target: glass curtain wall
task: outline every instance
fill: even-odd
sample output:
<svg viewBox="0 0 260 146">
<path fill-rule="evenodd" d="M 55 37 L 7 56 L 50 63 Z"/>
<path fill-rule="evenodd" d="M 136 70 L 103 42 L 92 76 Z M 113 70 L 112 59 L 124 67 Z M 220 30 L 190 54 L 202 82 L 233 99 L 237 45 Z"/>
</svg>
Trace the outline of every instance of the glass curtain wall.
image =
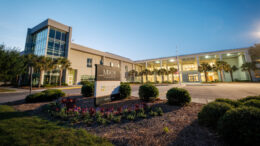
<svg viewBox="0 0 260 146">
<path fill-rule="evenodd" d="M 212 66 L 216 64 L 216 62 L 220 60 L 220 56 L 218 55 L 207 55 L 203 56 L 200 56 L 199 59 L 199 64 L 206 63 L 207 63 Z M 212 70 L 213 71 L 208 71 L 207 74 L 208 78 L 208 82 L 219 81 L 220 77 L 220 74 L 219 73 Z M 202 71 L 201 76 L 201 80 L 202 82 L 206 82 L 205 75 Z"/>
<path fill-rule="evenodd" d="M 46 28 L 32 35 L 32 51 L 33 51 L 35 55 L 41 56 L 45 56 L 46 43 L 47 39 L 48 28 Z"/>
<path fill-rule="evenodd" d="M 65 57 L 66 38 L 66 33 L 62 31 L 52 28 L 50 28 L 49 37 L 48 43 L 47 56 L 53 58 L 61 57 Z"/>
</svg>

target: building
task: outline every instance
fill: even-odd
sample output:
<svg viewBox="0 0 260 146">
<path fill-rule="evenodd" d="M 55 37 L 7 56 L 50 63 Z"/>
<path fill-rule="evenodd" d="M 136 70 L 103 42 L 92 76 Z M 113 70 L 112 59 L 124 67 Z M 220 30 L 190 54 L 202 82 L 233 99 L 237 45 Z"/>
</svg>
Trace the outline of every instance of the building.
<svg viewBox="0 0 260 146">
<path fill-rule="evenodd" d="M 231 65 L 235 65 L 239 67 L 246 62 L 250 62 L 251 58 L 248 52 L 248 48 L 226 50 L 215 52 L 211 52 L 178 56 L 178 60 L 176 56 L 174 56 L 161 58 L 133 61 L 131 59 L 116 55 L 111 53 L 99 51 L 91 48 L 85 47 L 71 42 L 72 28 L 70 27 L 50 19 L 48 19 L 34 27 L 29 29 L 28 28 L 24 53 L 26 54 L 31 53 L 41 56 L 41 55 L 52 58 L 65 57 L 69 59 L 71 63 L 71 69 L 66 70 L 64 80 L 67 84 L 72 85 L 78 84 L 82 81 L 89 80 L 93 80 L 95 75 L 95 64 L 101 64 L 121 68 L 121 82 L 129 81 L 128 71 L 135 70 L 139 72 L 146 68 L 147 70 L 162 69 L 160 68 L 168 69 L 172 67 L 179 68 L 179 72 L 172 77 L 171 75 L 165 75 L 165 80 L 172 81 L 174 76 L 174 80 L 184 82 L 202 82 L 206 80 L 203 73 L 198 72 L 198 65 L 203 62 L 206 62 L 212 65 L 219 60 L 227 61 Z M 57 82 L 59 74 L 58 71 L 53 70 L 53 71 L 45 72 L 41 84 Z M 239 80 L 249 80 L 249 76 L 247 72 L 244 72 L 240 69 L 234 73 L 234 79 Z M 210 81 L 220 80 L 220 72 L 209 72 L 208 77 Z M 148 75 L 148 79 L 151 83 L 156 81 L 162 82 L 161 77 L 153 75 Z M 229 73 L 224 73 L 224 81 L 231 81 Z M 140 76 L 136 76 L 134 80 L 141 82 L 142 79 L 146 83 L 146 79 Z M 252 72 L 254 80 L 257 80 L 253 72 Z"/>
</svg>

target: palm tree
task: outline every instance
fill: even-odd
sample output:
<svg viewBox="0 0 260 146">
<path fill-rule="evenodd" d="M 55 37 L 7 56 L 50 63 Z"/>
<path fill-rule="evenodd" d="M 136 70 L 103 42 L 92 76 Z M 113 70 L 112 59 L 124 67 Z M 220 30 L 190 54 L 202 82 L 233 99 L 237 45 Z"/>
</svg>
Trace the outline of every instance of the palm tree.
<svg viewBox="0 0 260 146">
<path fill-rule="evenodd" d="M 71 62 L 66 58 L 58 58 L 56 61 L 56 63 L 60 72 L 59 86 L 61 86 L 63 74 L 63 70 L 68 69 L 70 68 L 71 64 Z"/>
<path fill-rule="evenodd" d="M 162 79 L 162 84 L 164 81 L 164 75 L 166 75 L 168 73 L 166 69 L 162 68 L 160 70 L 159 68 L 158 75 L 161 75 Z"/>
<path fill-rule="evenodd" d="M 57 68 L 56 67 L 56 63 L 52 58 L 48 57 L 46 59 L 46 67 L 47 65 L 46 69 L 47 73 L 49 71 L 50 72 L 49 79 L 49 84 L 51 84 L 51 77 L 53 69 Z"/>
<path fill-rule="evenodd" d="M 174 74 L 179 70 L 175 69 L 177 68 L 171 67 L 168 72 L 172 75 L 172 83 L 174 83 Z"/>
<path fill-rule="evenodd" d="M 247 71 L 249 74 L 251 82 L 252 81 L 253 81 L 252 77 L 251 70 L 255 71 L 257 69 L 256 64 L 256 62 L 247 62 L 243 64 L 242 63 L 241 69 L 242 67 L 242 71 Z"/>
<path fill-rule="evenodd" d="M 208 82 L 208 76 L 207 75 L 208 71 L 211 71 L 212 69 L 212 67 L 207 63 L 202 63 L 198 68 L 198 70 L 199 72 L 203 72 L 204 73 L 206 82 Z"/>
<path fill-rule="evenodd" d="M 215 66 L 212 68 L 216 71 L 219 71 L 221 76 L 221 81 L 223 82 L 224 81 L 223 77 L 224 77 L 223 73 L 224 69 L 227 64 L 227 62 L 223 61 L 217 61 Z"/>
<path fill-rule="evenodd" d="M 141 73 L 140 71 L 138 75 L 141 76 L 141 83 L 143 83 L 143 76 L 144 74 L 142 70 Z"/>
<path fill-rule="evenodd" d="M 229 72 L 231 77 L 232 83 L 233 81 L 233 72 L 237 71 L 238 69 L 234 64 L 231 68 L 231 65 L 227 64 L 224 69 L 225 72 Z"/>
<path fill-rule="evenodd" d="M 147 69 L 145 69 L 141 72 L 143 73 L 141 74 L 146 76 L 146 82 L 148 82 L 148 75 L 151 75 L 151 71 Z"/>
<path fill-rule="evenodd" d="M 158 69 L 154 69 L 152 72 L 153 75 L 154 73 L 154 80 L 156 84 L 157 82 L 157 75 L 159 70 Z"/>
<path fill-rule="evenodd" d="M 135 76 L 139 74 L 138 73 L 136 70 L 131 70 L 128 72 L 132 80 L 132 82 L 134 82 Z"/>
<path fill-rule="evenodd" d="M 36 64 L 37 65 L 35 65 L 37 70 L 39 71 L 40 75 L 39 79 L 38 88 L 40 88 L 42 80 L 42 77 L 44 70 L 47 70 L 48 64 L 47 66 L 46 57 L 42 56 L 38 57 L 37 56 Z"/>
</svg>

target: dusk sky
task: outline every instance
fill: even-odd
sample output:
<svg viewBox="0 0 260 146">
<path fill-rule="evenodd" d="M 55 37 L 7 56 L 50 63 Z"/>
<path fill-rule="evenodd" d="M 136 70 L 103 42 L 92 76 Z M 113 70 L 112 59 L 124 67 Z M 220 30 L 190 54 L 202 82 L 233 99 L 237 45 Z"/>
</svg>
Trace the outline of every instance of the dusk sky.
<svg viewBox="0 0 260 146">
<path fill-rule="evenodd" d="M 27 28 L 32 27 L 49 18 L 53 19 L 66 25 L 72 26 L 72 42 L 102 51 L 114 53 L 134 60 L 163 57 L 172 56 L 176 55 L 176 46 L 178 46 L 179 54 L 186 54 L 248 47 L 260 42 L 260 0 L 159 0 L 104 0 L 88 1 L 84 0 L 80 1 L 62 0 L 0 0 L 1 5 L 0 14 L 0 43 L 4 43 L 7 46 L 18 47 L 22 52 L 25 43 Z"/>
</svg>

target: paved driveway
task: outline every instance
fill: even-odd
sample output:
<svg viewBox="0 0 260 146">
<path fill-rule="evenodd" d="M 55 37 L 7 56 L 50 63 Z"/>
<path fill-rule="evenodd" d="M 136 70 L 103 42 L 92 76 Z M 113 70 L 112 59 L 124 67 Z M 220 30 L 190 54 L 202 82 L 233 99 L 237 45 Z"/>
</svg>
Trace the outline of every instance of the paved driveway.
<svg viewBox="0 0 260 146">
<path fill-rule="evenodd" d="M 245 97 L 251 95 L 260 95 L 260 83 L 218 83 L 216 84 L 184 84 L 180 85 L 178 84 L 162 86 L 156 86 L 159 90 L 159 97 L 162 99 L 166 99 L 166 94 L 169 89 L 173 87 L 178 87 L 187 89 L 190 93 L 193 102 L 202 103 L 207 103 L 216 99 L 217 98 L 223 98 L 236 99 Z M 22 100 L 28 95 L 28 91 L 24 92 L 14 93 L 0 93 L 0 104 L 13 101 Z M 80 94 L 80 89 L 64 89 L 63 91 L 67 94 L 69 95 Z M 138 93 L 139 85 L 133 85 L 132 88 L 132 95 L 138 97 Z M 34 91 L 34 93 L 36 92 L 40 92 L 38 91 Z"/>
<path fill-rule="evenodd" d="M 164 86 L 156 86 L 159 90 L 159 97 L 162 99 L 166 99 L 166 94 L 169 89 L 173 87 L 178 87 L 187 89 L 190 93 L 193 102 L 202 103 L 207 103 L 213 101 L 217 98 L 223 98 L 236 99 L 245 97 L 251 95 L 260 95 L 260 84 L 258 83 L 219 83 L 215 84 L 185 84 L 179 85 L 179 84 Z M 140 86 L 135 85 L 132 89 L 132 95 L 134 96 L 138 96 L 138 87 Z"/>
</svg>

